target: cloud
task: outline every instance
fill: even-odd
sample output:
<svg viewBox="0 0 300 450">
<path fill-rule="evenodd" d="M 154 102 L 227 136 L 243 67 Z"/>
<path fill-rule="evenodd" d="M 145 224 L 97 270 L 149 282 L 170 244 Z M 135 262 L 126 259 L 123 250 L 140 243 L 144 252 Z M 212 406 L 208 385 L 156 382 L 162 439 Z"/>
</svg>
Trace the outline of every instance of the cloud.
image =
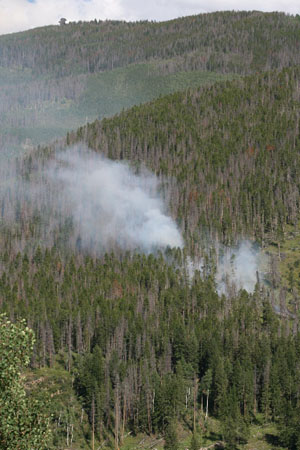
<svg viewBox="0 0 300 450">
<path fill-rule="evenodd" d="M 123 8 L 121 4 L 121 0 L 36 0 L 32 1 L 24 0 L 0 0 L 0 34 L 20 31 L 35 27 L 53 24 L 57 24 L 61 17 L 65 17 L 71 21 L 101 19 L 125 19 Z"/>
<path fill-rule="evenodd" d="M 262 4 L 261 0 L 212 0 L 208 2 L 204 0 L 153 0 L 149 2 L 142 2 L 138 0 L 0 0 L 0 34 L 14 32 L 45 25 L 56 24 L 61 17 L 65 17 L 70 21 L 101 19 L 136 20 L 147 19 L 160 21 L 188 15 L 219 10 L 245 10 L 284 11 L 288 13 L 295 14 L 300 12 L 299 0 L 265 0 Z"/>
</svg>

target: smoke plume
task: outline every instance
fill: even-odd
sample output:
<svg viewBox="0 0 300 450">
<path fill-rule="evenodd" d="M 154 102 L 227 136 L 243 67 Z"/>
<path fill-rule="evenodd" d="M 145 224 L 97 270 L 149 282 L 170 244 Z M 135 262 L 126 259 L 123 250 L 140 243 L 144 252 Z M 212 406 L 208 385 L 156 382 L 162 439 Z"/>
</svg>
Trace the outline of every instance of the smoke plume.
<svg viewBox="0 0 300 450">
<path fill-rule="evenodd" d="M 144 252 L 150 252 L 158 248 L 173 247 L 183 247 L 183 241 L 174 221 L 167 214 L 163 202 L 158 193 L 158 185 L 157 178 L 145 170 L 136 175 L 127 163 L 112 161 L 87 150 L 72 149 L 57 156 L 49 172 L 49 178 L 56 184 L 60 185 L 63 209 L 70 212 L 80 236 L 80 245 L 88 248 L 91 244 L 106 249 L 116 244 L 123 249 L 138 249 Z"/>
<path fill-rule="evenodd" d="M 267 270 L 268 264 L 267 257 L 256 244 L 247 240 L 242 240 L 239 244 L 231 247 L 212 245 L 209 256 L 197 262 L 193 262 L 191 258 L 187 258 L 186 265 L 186 270 L 190 279 L 192 279 L 196 270 L 200 271 L 201 275 L 205 277 L 209 275 L 213 275 L 216 283 L 217 290 L 219 294 L 231 295 L 237 292 L 237 290 L 244 289 L 248 292 L 252 293 L 258 280 L 264 282 L 264 274 L 263 269 Z"/>
<path fill-rule="evenodd" d="M 234 286 L 238 289 L 245 289 L 247 292 L 252 293 L 259 278 L 263 280 L 262 267 L 265 257 L 259 249 L 249 241 L 243 240 L 238 246 L 229 248 L 223 248 L 222 251 L 223 255 L 219 259 L 217 265 L 216 280 L 219 293 L 227 294 L 231 286 Z"/>
<path fill-rule="evenodd" d="M 183 240 L 174 220 L 168 214 L 162 198 L 159 192 L 160 186 L 157 178 L 144 169 L 134 170 L 128 163 L 110 160 L 79 145 L 65 151 L 57 150 L 47 162 L 30 167 L 30 177 L 20 177 L 20 171 L 9 161 L 0 166 L 0 224 L 3 238 L 0 242 L 0 252 L 5 246 L 5 227 L 18 230 L 21 239 L 15 243 L 15 251 L 32 251 L 37 245 L 52 246 L 66 246 L 98 255 L 108 251 L 120 249 L 148 253 L 168 247 L 176 247 L 183 248 Z M 267 272 L 267 257 L 260 249 L 248 240 L 242 240 L 237 246 L 227 247 L 215 242 L 203 243 L 202 259 L 194 260 L 190 257 L 185 258 L 185 269 L 188 277 L 192 280 L 196 269 L 203 277 L 214 276 L 218 294 L 232 295 L 241 288 L 253 293 L 258 276 L 263 283 L 263 269 Z"/>
</svg>

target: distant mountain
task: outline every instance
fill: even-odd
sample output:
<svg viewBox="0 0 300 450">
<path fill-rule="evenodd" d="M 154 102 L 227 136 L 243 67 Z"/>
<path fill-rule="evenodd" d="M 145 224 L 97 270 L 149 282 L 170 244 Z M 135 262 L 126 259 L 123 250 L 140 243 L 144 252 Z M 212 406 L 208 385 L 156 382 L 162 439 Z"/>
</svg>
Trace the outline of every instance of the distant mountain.
<svg viewBox="0 0 300 450">
<path fill-rule="evenodd" d="M 234 76 L 217 73 L 204 71 L 180 72 L 168 74 L 163 73 L 158 62 L 131 65 L 106 72 L 63 77 L 58 79 L 48 78 L 31 79 L 28 73 L 24 75 L 21 71 L 2 69 L 2 80 L 0 71 L 0 141 L 1 153 L 10 154 L 28 151 L 38 144 L 45 143 L 57 138 L 65 136 L 67 132 L 95 119 L 111 116 L 134 105 L 146 102 L 155 98 L 188 87 L 210 84 L 217 80 L 228 79 Z"/>
<path fill-rule="evenodd" d="M 160 23 L 152 22 L 140 22 L 130 23 L 114 21 L 71 23 L 64 26 L 50 26 L 0 37 L 0 139 L 1 153 L 23 150 L 27 151 L 34 146 L 64 136 L 66 132 L 94 119 L 113 115 L 124 109 L 172 92 L 218 80 L 225 76 L 241 75 L 264 70 L 277 69 L 299 63 L 300 22 L 299 18 L 279 13 L 263 13 L 255 12 L 221 12 L 188 17 Z"/>
<path fill-rule="evenodd" d="M 154 59 L 166 59 L 175 58 L 175 63 L 166 65 L 169 71 L 179 66 L 185 70 L 205 70 L 245 74 L 254 71 L 283 67 L 300 62 L 299 48 L 300 22 L 298 18 L 280 13 L 253 12 L 219 12 L 187 17 L 159 23 L 143 21 L 139 22 L 99 21 L 72 23 L 65 26 L 53 26 L 40 28 L 20 33 L 0 37 L 0 54 L 1 66 L 29 69 L 36 75 L 51 73 L 58 77 L 79 73 L 93 73 L 126 66 L 133 63 L 148 61 Z"/>
</svg>

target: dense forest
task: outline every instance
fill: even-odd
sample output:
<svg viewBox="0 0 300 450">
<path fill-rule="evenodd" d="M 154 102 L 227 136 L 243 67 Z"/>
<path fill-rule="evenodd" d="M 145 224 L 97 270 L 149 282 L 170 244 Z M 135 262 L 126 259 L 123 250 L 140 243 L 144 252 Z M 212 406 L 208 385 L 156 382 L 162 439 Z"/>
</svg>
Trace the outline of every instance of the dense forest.
<svg viewBox="0 0 300 450">
<path fill-rule="evenodd" d="M 219 12 L 192 16 L 160 23 L 144 21 L 139 22 L 99 21 L 76 23 L 71 23 L 61 27 L 45 27 L 12 35 L 2 36 L 0 40 L 0 57 L 2 67 L 19 67 L 32 70 L 34 74 L 53 74 L 60 77 L 77 73 L 97 72 L 153 59 L 164 59 L 177 58 L 174 66 L 179 65 L 186 70 L 197 69 L 213 71 L 245 73 L 278 68 L 299 63 L 299 42 L 300 24 L 299 17 L 289 16 L 282 13 L 265 13 L 255 11 L 251 12 Z M 175 70 L 167 62 L 165 70 Z"/>
<path fill-rule="evenodd" d="M 13 109 L 23 95 L 25 105 L 33 104 L 27 125 L 35 128 L 34 105 L 55 98 L 76 101 L 82 96 L 87 78 L 120 70 L 139 67 L 144 75 L 155 61 L 155 76 L 175 75 L 173 87 L 158 99 L 120 112 L 112 117 L 84 124 L 63 139 L 2 162 L 0 169 L 0 309 L 0 351 L 5 357 L 0 364 L 0 406 L 11 420 L 0 419 L 0 448 L 7 449 L 118 449 L 151 448 L 175 450 L 219 447 L 228 449 L 257 448 L 299 449 L 300 378 L 299 279 L 298 241 L 293 241 L 293 259 L 286 254 L 287 229 L 297 240 L 299 215 L 300 145 L 299 122 L 300 118 L 299 17 L 255 12 L 229 13 L 225 12 L 189 17 L 163 23 L 90 22 L 43 28 L 0 38 L 1 68 L 5 87 L 0 93 L 9 107 L 0 111 L 15 129 Z M 149 202 L 151 216 L 161 207 L 161 214 L 182 236 L 175 249 L 166 243 L 143 248 L 110 236 L 101 246 L 103 223 L 111 227 L 117 212 L 97 200 L 101 190 L 116 191 L 117 177 L 107 183 L 104 172 L 91 171 L 83 177 L 78 152 L 96 167 L 104 156 L 128 177 L 125 194 L 114 208 L 125 206 L 125 220 L 136 214 L 131 202 L 125 203 L 127 193 L 142 197 L 140 203 Z M 245 238 L 264 250 L 268 265 L 264 279 L 256 271 L 256 286 L 248 292 L 225 277 L 226 291 L 220 291 L 217 278 L 220 255 L 217 249 L 232 248 Z M 87 113 L 100 81 L 94 78 L 88 95 L 81 101 Z M 186 78 L 186 72 L 215 71 L 196 87 L 198 78 Z M 289 263 L 286 280 L 282 282 L 280 270 L 286 259 Z M 25 84 L 30 80 L 32 91 L 22 92 L 21 73 Z M 70 114 L 68 121 L 76 127 L 81 117 Z M 10 96 L 6 80 L 15 91 L 16 99 Z M 89 188 L 96 174 L 100 180 Z M 172 94 L 181 84 L 185 89 Z"/>
<path fill-rule="evenodd" d="M 30 259 L 26 254 L 3 258 L 0 290 L 2 309 L 13 319 L 25 316 L 38 339 L 31 364 L 33 368 L 47 365 L 51 368 L 59 356 L 65 369 L 74 373 L 74 388 L 89 418 L 93 433 L 84 437 L 108 443 L 113 439 L 113 448 L 119 448 L 127 431 L 168 436 L 174 423 L 182 423 L 200 439 L 209 434 L 209 418 L 212 413 L 222 424 L 218 434 L 231 448 L 247 442 L 250 427 L 260 414 L 262 423 L 273 421 L 281 426 L 280 444 L 294 449 L 300 436 L 296 420 L 299 403 L 299 342 L 298 321 L 281 320 L 273 310 L 267 292 L 259 285 L 252 296 L 243 291 L 229 298 L 217 296 L 213 268 L 207 268 L 204 279 L 198 272 L 191 282 L 184 271 L 177 269 L 182 254 L 172 252 L 173 264 L 168 264 L 162 255 L 124 255 L 121 259 L 109 254 L 98 260 L 78 255 L 62 260 L 62 255 L 53 248 L 45 251 L 38 250 Z M 59 432 L 63 429 L 64 440 L 56 445 L 64 445 L 68 426 L 76 424 L 76 415 L 81 413 L 67 403 L 52 411 L 53 421 Z M 73 435 L 75 447 L 80 435 L 79 423 Z M 164 448 L 179 448 L 176 442 L 172 446 Z"/>
<path fill-rule="evenodd" d="M 0 150 L 7 153 L 27 151 L 34 146 L 65 135 L 67 131 L 78 128 L 83 123 L 115 114 L 126 108 L 151 100 L 159 96 L 219 79 L 291 66 L 300 62 L 299 55 L 300 18 L 278 13 L 263 13 L 255 12 L 220 12 L 187 17 L 160 23 L 143 21 L 132 23 L 112 21 L 96 21 L 46 27 L 0 37 L 0 109 L 1 131 Z"/>
<path fill-rule="evenodd" d="M 1 123 L 0 158 L 27 152 L 39 144 L 45 144 L 56 138 L 65 136 L 68 131 L 75 129 L 88 121 L 111 116 L 126 108 L 152 100 L 160 95 L 164 95 L 184 89 L 189 86 L 194 87 L 204 84 L 210 84 L 218 80 L 233 78 L 235 75 L 204 71 L 179 71 L 172 73 L 162 73 L 160 69 L 160 61 L 146 63 L 134 64 L 125 67 L 101 73 L 72 75 L 59 78 L 40 77 L 34 78 L 29 70 L 0 68 L 0 117 Z"/>
<path fill-rule="evenodd" d="M 299 79 L 299 66 L 279 71 L 269 72 L 223 83 L 216 83 L 210 87 L 177 93 L 125 112 L 110 119 L 92 123 L 67 136 L 66 143 L 70 144 L 83 140 L 92 148 L 105 153 L 109 158 L 144 162 L 164 180 L 169 190 L 171 210 L 179 222 L 190 246 L 197 246 L 199 235 L 204 231 L 225 240 L 234 240 L 240 235 L 248 234 L 262 240 L 268 236 L 280 235 L 286 223 L 294 224 L 298 221 L 299 199 L 299 148 L 299 110 L 300 102 Z"/>
</svg>

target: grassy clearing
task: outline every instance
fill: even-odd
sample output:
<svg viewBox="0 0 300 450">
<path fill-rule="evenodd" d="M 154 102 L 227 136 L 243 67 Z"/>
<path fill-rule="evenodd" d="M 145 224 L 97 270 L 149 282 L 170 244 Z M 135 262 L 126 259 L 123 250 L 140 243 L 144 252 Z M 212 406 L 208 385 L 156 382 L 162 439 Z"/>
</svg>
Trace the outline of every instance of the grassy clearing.
<svg viewBox="0 0 300 450">
<path fill-rule="evenodd" d="M 275 426 L 272 424 L 263 424 L 262 417 L 258 414 L 256 423 L 250 426 L 249 438 L 247 444 L 240 446 L 240 449 L 249 450 L 286 450 L 278 445 L 278 433 Z M 126 437 L 123 444 L 120 448 L 124 450 L 151 449 L 163 450 L 164 446 L 164 442 L 161 436 L 149 436 L 141 434 L 135 436 L 130 435 Z M 222 440 L 219 421 L 213 418 L 209 418 L 207 425 L 207 431 L 201 440 L 201 447 L 204 448 L 209 446 L 215 442 Z M 178 429 L 180 444 L 180 450 L 186 450 L 190 448 L 192 433 L 186 429 L 179 427 Z"/>
</svg>

